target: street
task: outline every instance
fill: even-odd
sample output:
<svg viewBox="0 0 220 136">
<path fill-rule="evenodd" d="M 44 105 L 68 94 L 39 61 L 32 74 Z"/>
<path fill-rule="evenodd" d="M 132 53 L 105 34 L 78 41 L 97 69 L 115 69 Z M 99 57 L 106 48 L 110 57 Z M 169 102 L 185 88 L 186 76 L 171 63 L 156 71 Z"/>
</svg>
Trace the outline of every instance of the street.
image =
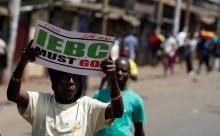
<svg viewBox="0 0 220 136">
<path fill-rule="evenodd" d="M 220 136 L 220 98 L 220 72 L 214 71 L 208 74 L 204 71 L 193 80 L 187 75 L 183 66 L 176 65 L 174 75 L 168 75 L 167 77 L 163 77 L 163 70 L 161 66 L 154 68 L 147 66 L 139 68 L 139 81 L 135 82 L 130 82 L 130 86 L 143 98 L 145 106 L 145 111 L 148 117 L 148 122 L 144 125 L 147 136 Z M 0 86 L 0 100 L 1 104 L 0 111 L 0 132 L 1 136 L 29 136 L 31 133 L 31 126 L 23 119 L 19 116 L 15 104 L 6 101 L 6 94 L 7 84 L 5 84 Z M 46 78 L 38 79 L 29 80 L 24 82 L 22 88 L 28 90 L 50 90 L 50 81 Z M 87 93 L 90 97 L 99 84 L 100 78 L 96 77 L 91 77 L 89 80 L 89 89 Z"/>
</svg>

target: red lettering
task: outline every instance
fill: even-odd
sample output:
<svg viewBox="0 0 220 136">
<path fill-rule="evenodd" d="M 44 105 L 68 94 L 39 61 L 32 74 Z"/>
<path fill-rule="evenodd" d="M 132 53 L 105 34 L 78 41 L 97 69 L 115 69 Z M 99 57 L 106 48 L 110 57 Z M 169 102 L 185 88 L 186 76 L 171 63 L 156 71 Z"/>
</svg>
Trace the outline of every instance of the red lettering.
<svg viewBox="0 0 220 136">
<path fill-rule="evenodd" d="M 97 36 L 95 34 L 91 34 L 90 37 L 90 39 L 93 39 Z"/>
<path fill-rule="evenodd" d="M 101 61 L 95 60 L 91 61 L 91 62 L 88 60 L 80 60 L 79 65 L 85 67 L 96 67 L 94 68 L 100 67 L 101 63 Z"/>
<path fill-rule="evenodd" d="M 79 37 L 82 39 L 94 39 L 107 41 L 111 41 L 111 37 L 107 36 L 105 36 L 94 34 L 83 34 L 83 35 Z"/>
<path fill-rule="evenodd" d="M 87 39 L 88 35 L 89 34 L 84 34 L 79 38 L 86 39 Z"/>
<path fill-rule="evenodd" d="M 99 67 L 100 65 L 100 61 L 94 60 L 95 61 L 91 61 L 90 64 L 91 67 Z"/>
<path fill-rule="evenodd" d="M 109 41 L 110 39 L 110 37 L 105 37 L 105 41 Z"/>
<path fill-rule="evenodd" d="M 80 66 L 84 66 L 88 67 L 89 65 L 89 61 L 87 60 L 80 60 L 79 64 Z"/>
<path fill-rule="evenodd" d="M 60 33 L 60 29 L 56 27 L 52 26 L 49 24 L 45 24 L 45 27 L 53 31 L 53 32 Z"/>
<path fill-rule="evenodd" d="M 104 37 L 102 36 L 97 38 L 100 40 L 104 40 Z"/>
</svg>

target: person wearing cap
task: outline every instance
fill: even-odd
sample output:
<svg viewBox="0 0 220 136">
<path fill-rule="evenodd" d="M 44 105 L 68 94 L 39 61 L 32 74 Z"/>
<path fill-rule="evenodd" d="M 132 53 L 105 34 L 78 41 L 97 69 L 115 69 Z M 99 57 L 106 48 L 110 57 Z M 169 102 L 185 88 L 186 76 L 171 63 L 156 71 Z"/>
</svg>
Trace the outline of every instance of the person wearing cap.
<svg viewBox="0 0 220 136">
<path fill-rule="evenodd" d="M 19 114 L 27 121 L 32 125 L 32 136 L 44 136 L 42 135 L 50 136 L 93 136 L 99 129 L 107 126 L 111 124 L 115 118 L 121 117 L 124 111 L 122 98 L 121 92 L 116 79 L 115 72 L 115 65 L 111 59 L 106 60 L 102 64 L 102 69 L 106 74 L 108 80 L 111 80 L 111 91 L 110 95 L 111 101 L 108 103 L 104 103 L 86 96 L 80 97 L 83 91 L 82 76 L 63 72 L 52 69 L 48 70 L 50 78 L 52 85 L 53 94 L 48 93 L 27 91 L 21 90 L 21 80 L 24 69 L 28 62 L 34 61 L 36 57 L 39 53 L 35 49 L 31 47 L 32 43 L 31 41 L 26 48 L 22 52 L 22 56 L 12 76 L 8 86 L 7 92 L 7 96 L 8 100 L 16 103 L 18 108 Z"/>
</svg>

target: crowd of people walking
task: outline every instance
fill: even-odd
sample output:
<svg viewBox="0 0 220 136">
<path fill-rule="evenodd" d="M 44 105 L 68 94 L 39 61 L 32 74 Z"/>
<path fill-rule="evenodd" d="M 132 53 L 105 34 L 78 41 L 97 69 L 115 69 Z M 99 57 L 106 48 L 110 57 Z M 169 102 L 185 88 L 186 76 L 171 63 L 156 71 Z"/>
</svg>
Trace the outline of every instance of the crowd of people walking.
<svg viewBox="0 0 220 136">
<path fill-rule="evenodd" d="M 152 66 L 156 66 L 157 65 L 159 61 L 161 61 L 164 67 L 164 75 L 166 76 L 168 70 L 170 69 L 171 73 L 175 72 L 174 71 L 174 64 L 177 63 L 185 63 L 186 68 L 186 72 L 190 74 L 195 74 L 195 73 L 199 74 L 204 63 L 206 67 L 206 71 L 209 72 L 212 70 L 217 69 L 220 71 L 220 57 L 219 59 L 220 53 L 220 42 L 219 37 L 218 35 L 213 33 L 213 32 L 202 30 L 200 32 L 190 33 L 185 29 L 184 30 L 180 32 L 175 36 L 171 34 L 152 34 L 149 39 L 150 43 L 151 54 L 151 62 Z M 196 61 L 194 60 L 198 60 L 198 64 L 196 68 L 195 64 L 196 66 Z M 164 37 L 162 38 L 159 37 Z"/>
</svg>

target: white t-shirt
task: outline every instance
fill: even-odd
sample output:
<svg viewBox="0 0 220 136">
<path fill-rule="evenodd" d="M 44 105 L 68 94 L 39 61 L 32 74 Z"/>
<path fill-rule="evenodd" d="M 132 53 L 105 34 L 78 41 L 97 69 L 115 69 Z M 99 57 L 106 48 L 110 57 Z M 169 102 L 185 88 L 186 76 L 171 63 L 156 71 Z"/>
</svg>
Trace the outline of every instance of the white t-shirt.
<svg viewBox="0 0 220 136">
<path fill-rule="evenodd" d="M 191 52 L 195 52 L 198 42 L 199 41 L 195 38 L 191 38 L 193 39 L 188 39 L 187 42 L 190 47 Z"/>
<path fill-rule="evenodd" d="M 187 37 L 187 34 L 184 30 L 183 32 L 179 32 L 176 37 L 176 38 L 178 42 L 178 47 L 180 47 L 185 46 L 185 42 Z"/>
<path fill-rule="evenodd" d="M 36 92 L 28 92 L 29 96 L 29 103 L 26 109 L 22 109 L 21 107 L 18 107 L 19 112 L 23 118 L 27 120 L 32 126 L 32 136 L 89 136 L 93 136 L 99 129 L 111 124 L 113 120 L 105 120 L 105 110 L 108 105 L 107 103 L 103 103 L 99 101 L 86 96 L 79 99 L 75 102 L 71 104 L 61 104 L 56 102 L 54 95 L 47 93 L 48 94 Z"/>
</svg>

